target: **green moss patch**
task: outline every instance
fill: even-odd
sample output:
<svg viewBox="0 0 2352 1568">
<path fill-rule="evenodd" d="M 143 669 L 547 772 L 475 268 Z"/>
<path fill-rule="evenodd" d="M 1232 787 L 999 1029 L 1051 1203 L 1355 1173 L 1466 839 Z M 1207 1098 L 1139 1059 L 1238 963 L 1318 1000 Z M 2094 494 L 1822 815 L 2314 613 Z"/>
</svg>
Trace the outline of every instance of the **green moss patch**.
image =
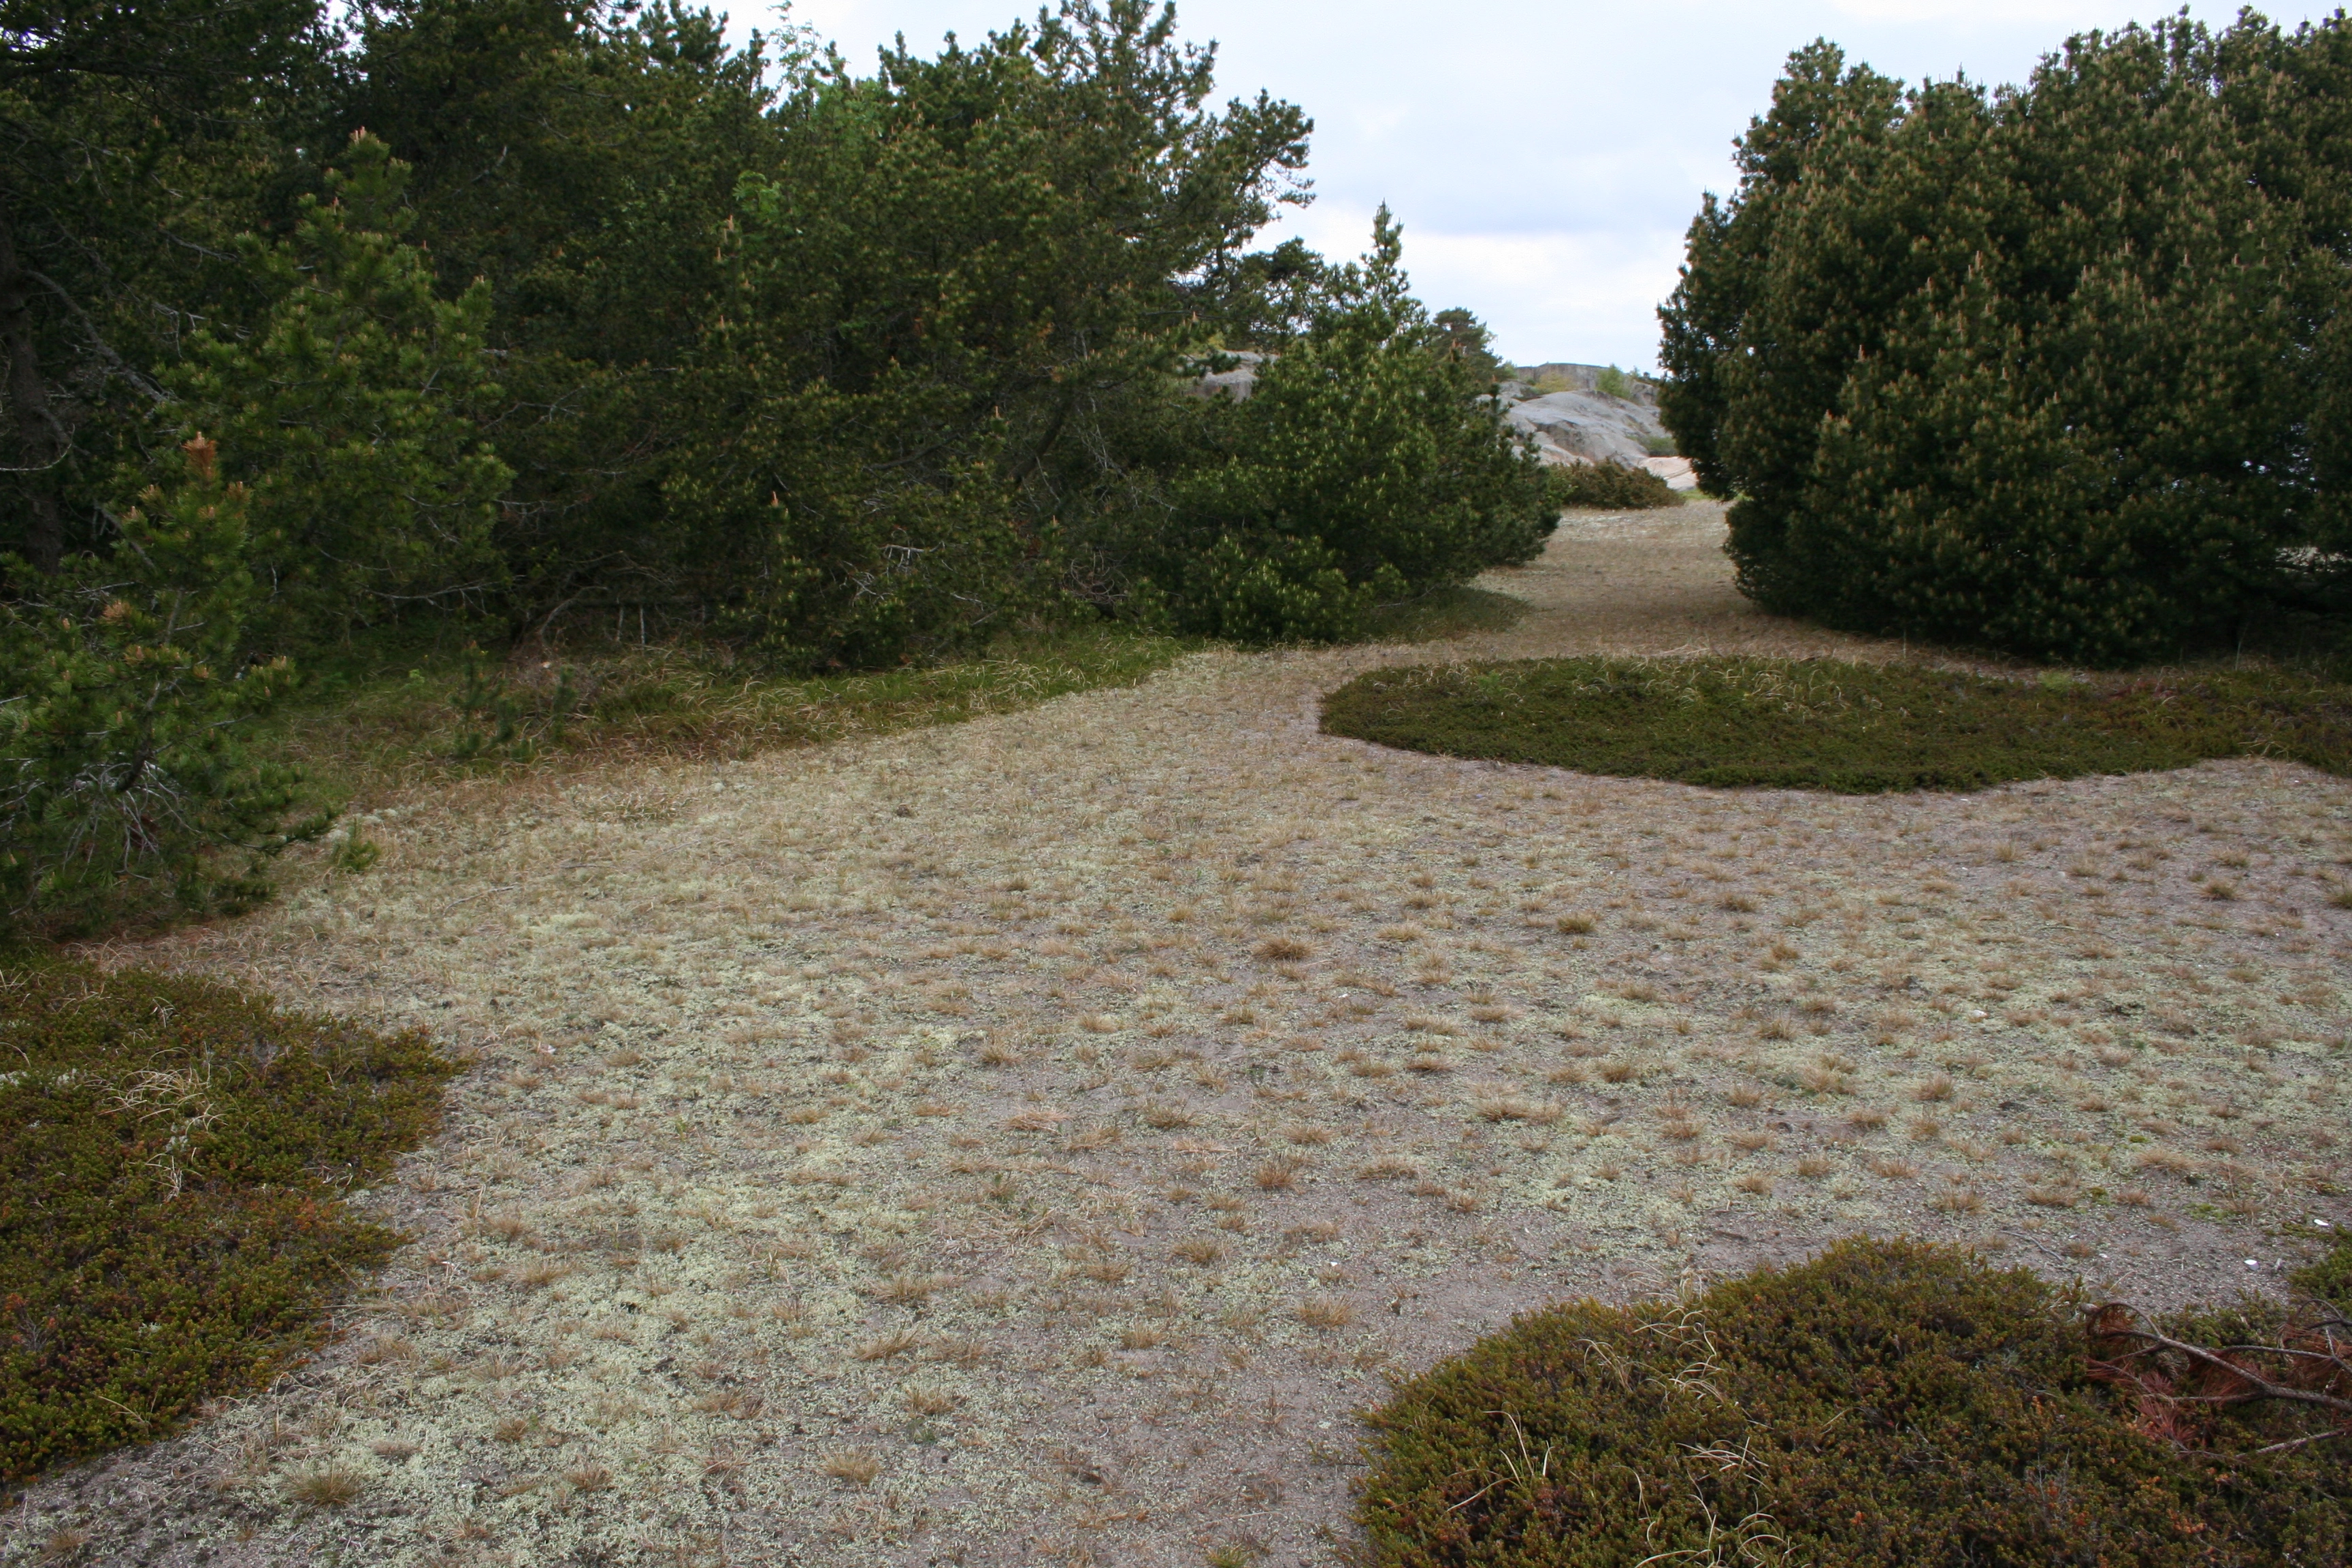
<svg viewBox="0 0 2352 1568">
<path fill-rule="evenodd" d="M 1643 1561 L 1901 1568 L 2065 1563 L 2168 1565 L 2337 1563 L 2352 1529 L 2352 1479 L 2341 1438 L 2264 1455 L 2252 1450 L 2325 1428 L 2322 1413 L 2265 1403 L 2214 1416 L 2207 1449 L 2188 1449 L 2142 1435 L 2132 1401 L 2093 1377 L 2078 1305 L 2024 1270 L 1995 1271 L 1963 1252 L 1911 1243 L 1843 1243 L 1811 1263 L 1730 1280 L 1692 1299 L 1612 1307 L 1585 1300 L 1534 1314 L 1405 1385 L 1372 1417 L 1371 1471 L 1359 1508 L 1379 1564 L 1397 1568 L 1479 1563 L 1499 1568 L 1616 1568 Z"/>
<path fill-rule="evenodd" d="M 1588 658 L 1373 670 L 1329 694 L 1322 708 L 1325 731 L 1412 750 L 1718 786 L 1761 786 L 1862 793 L 1920 789 L 1974 789 L 2015 780 L 2169 769 L 2208 759 L 2253 754 L 2295 759 L 2338 773 L 2352 771 L 2352 689 L 2277 671 L 2229 672 L 2109 682 L 1996 679 L 1912 667 L 1744 658 L 1645 659 Z"/>
<path fill-rule="evenodd" d="M 342 1194 L 379 1176 L 433 1126 L 454 1064 L 416 1034 L 387 1038 L 332 1019 L 291 1015 L 220 984 L 42 959 L 0 958 L 0 1479 L 19 1479 L 84 1454 L 165 1435 L 178 1417 L 206 1396 L 256 1382 L 314 1340 L 322 1307 L 356 1289 L 400 1237 L 348 1212 Z"/>
</svg>

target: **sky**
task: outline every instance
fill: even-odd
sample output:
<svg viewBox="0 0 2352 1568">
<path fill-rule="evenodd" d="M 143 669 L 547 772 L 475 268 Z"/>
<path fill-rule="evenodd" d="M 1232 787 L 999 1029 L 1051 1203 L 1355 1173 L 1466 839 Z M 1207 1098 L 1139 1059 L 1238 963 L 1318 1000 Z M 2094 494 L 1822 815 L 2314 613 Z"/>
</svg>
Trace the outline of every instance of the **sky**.
<svg viewBox="0 0 2352 1568">
<path fill-rule="evenodd" d="M 1297 234 L 1328 256 L 1360 254 L 1383 200 L 1404 226 L 1405 263 L 1419 295 L 1434 309 L 1465 306 L 1492 327 L 1500 356 L 1521 364 L 1564 361 L 1652 368 L 1658 348 L 1657 308 L 1675 287 L 1684 233 L 1705 192 L 1731 189 L 1731 141 L 1769 104 L 1771 87 L 1789 52 L 1823 36 L 1891 77 L 2018 81 L 2070 35 L 2168 15 L 2178 0 L 1179 0 L 1180 35 L 1218 46 L 1219 99 L 1271 91 L 1312 115 L 1312 205 L 1286 215 L 1263 243 Z M 835 42 L 861 74 L 896 33 L 926 53 L 950 30 L 971 42 L 1036 8 L 1019 0 L 800 0 L 789 18 Z M 776 26 L 776 9 L 710 0 L 730 12 L 733 35 Z M 2231 3 L 2191 5 L 2191 15 L 2218 26 L 2236 15 Z M 2334 8 L 2278 6 L 2266 14 L 2288 26 Z"/>
</svg>

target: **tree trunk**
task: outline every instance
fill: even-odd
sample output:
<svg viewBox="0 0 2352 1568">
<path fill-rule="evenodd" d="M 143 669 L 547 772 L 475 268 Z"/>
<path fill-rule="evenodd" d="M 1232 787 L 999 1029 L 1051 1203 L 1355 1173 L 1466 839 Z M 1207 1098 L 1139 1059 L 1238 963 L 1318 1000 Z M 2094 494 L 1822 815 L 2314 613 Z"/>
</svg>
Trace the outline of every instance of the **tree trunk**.
<svg viewBox="0 0 2352 1568">
<path fill-rule="evenodd" d="M 24 472 L 26 502 L 23 547 L 27 561 L 37 571 L 53 574 L 60 565 L 64 532 L 56 491 L 48 472 L 63 455 L 62 431 L 40 371 L 34 337 L 30 296 L 33 281 L 23 268 L 16 250 L 5 193 L 0 193 L 0 352 L 6 359 L 6 391 L 16 435 L 16 466 Z"/>
</svg>

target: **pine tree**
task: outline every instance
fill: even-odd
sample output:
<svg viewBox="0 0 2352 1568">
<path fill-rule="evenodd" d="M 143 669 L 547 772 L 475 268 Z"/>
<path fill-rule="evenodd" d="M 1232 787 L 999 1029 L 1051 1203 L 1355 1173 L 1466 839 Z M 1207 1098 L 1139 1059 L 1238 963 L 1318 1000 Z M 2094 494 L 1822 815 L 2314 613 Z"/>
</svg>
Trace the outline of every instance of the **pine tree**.
<svg viewBox="0 0 2352 1568">
<path fill-rule="evenodd" d="M 2307 134 L 2324 111 L 2284 62 L 2343 49 L 2337 22 L 2287 40 L 2251 19 L 2219 38 L 2185 21 L 2075 39 L 2021 89 L 1992 94 L 1961 82 L 1925 85 L 1892 105 L 1818 49 L 1795 58 L 1775 106 L 1838 105 L 1759 124 L 1738 197 L 1703 211 L 1668 323 L 1667 422 L 1715 484 L 1736 491 L 1729 545 L 1746 591 L 1770 608 L 1850 626 L 2109 664 L 2168 655 L 2223 637 L 2284 588 L 2292 550 L 2327 519 L 2328 355 L 2344 334 L 2331 324 L 2343 268 L 2320 259 L 2343 163 L 2340 144 Z"/>
<path fill-rule="evenodd" d="M 478 423 L 497 394 L 483 345 L 490 290 L 479 282 L 456 301 L 439 299 L 428 257 L 403 240 L 405 170 L 380 139 L 363 133 L 352 139 L 341 169 L 328 172 L 328 199 L 303 198 L 295 235 L 275 245 L 248 236 L 243 247 L 270 305 L 257 331 L 240 337 L 202 331 L 165 381 L 178 399 L 163 412 L 180 435 L 207 430 L 222 446 L 226 477 L 246 486 L 251 523 L 249 567 L 267 589 L 253 613 L 254 635 L 280 648 L 395 616 L 414 605 L 482 597 L 501 577 L 491 538 L 495 503 L 511 476 L 480 436 Z"/>
<path fill-rule="evenodd" d="M 176 458 L 172 483 L 150 487 L 121 518 L 118 546 L 109 558 L 77 557 L 44 578 L 44 594 L 0 608 L 0 931 L 71 929 L 166 908 L 236 908 L 262 895 L 256 860 L 326 828 L 327 817 L 299 813 L 299 773 L 252 755 L 242 731 L 289 689 L 294 672 L 284 658 L 252 664 L 244 659 L 245 617 L 257 597 L 249 560 L 247 489 L 220 478 L 215 444 L 197 435 Z"/>
</svg>

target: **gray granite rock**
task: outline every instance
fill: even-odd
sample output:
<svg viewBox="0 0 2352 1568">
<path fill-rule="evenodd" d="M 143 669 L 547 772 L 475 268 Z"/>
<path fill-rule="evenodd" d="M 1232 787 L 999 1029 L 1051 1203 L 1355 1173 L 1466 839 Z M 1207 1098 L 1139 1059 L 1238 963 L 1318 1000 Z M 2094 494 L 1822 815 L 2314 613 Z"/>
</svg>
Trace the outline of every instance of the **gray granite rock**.
<svg viewBox="0 0 2352 1568">
<path fill-rule="evenodd" d="M 1596 392 L 1561 391 L 1510 401 L 1506 387 L 1506 422 L 1533 437 L 1545 462 L 1557 466 L 1612 460 L 1632 467 L 1643 467 L 1652 455 L 1652 447 L 1668 440 L 1654 405 L 1611 397 Z"/>
</svg>

